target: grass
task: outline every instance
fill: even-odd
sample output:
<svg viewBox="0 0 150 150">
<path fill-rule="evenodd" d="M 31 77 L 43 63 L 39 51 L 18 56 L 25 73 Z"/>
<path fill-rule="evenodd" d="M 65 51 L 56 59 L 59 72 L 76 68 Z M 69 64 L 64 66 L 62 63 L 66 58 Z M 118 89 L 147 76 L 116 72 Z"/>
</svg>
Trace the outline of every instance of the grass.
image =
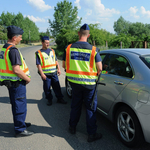
<svg viewBox="0 0 150 150">
<path fill-rule="evenodd" d="M 23 44 L 20 44 L 16 45 L 17 48 L 28 47 L 30 46 L 41 45 L 41 43 L 37 43 L 25 44 L 21 43 Z M 0 50 L 4 45 L 5 44 L 0 44 Z"/>
</svg>

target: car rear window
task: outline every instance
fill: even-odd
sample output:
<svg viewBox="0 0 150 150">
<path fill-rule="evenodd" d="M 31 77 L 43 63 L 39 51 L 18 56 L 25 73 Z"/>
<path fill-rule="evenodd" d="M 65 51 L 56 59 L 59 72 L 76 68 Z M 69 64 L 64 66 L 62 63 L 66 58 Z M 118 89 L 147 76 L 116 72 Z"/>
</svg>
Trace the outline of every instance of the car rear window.
<svg viewBox="0 0 150 150">
<path fill-rule="evenodd" d="M 150 55 L 142 55 L 144 56 L 140 56 L 140 58 L 146 65 L 150 70 Z"/>
</svg>

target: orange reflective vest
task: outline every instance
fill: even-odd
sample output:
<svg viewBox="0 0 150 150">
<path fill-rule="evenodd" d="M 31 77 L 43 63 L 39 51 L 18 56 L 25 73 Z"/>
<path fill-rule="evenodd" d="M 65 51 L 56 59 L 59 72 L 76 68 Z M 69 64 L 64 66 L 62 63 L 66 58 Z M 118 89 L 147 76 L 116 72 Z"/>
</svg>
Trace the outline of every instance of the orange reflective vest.
<svg viewBox="0 0 150 150">
<path fill-rule="evenodd" d="M 52 73 L 56 71 L 56 67 L 55 54 L 54 50 L 52 48 L 52 50 L 49 55 L 49 57 L 46 53 L 39 51 L 41 50 L 38 50 L 38 54 L 41 61 L 41 66 L 43 73 Z"/>
<path fill-rule="evenodd" d="M 83 84 L 92 85 L 96 83 L 95 81 L 97 78 L 97 71 L 95 62 L 96 48 L 94 45 L 92 48 L 92 50 L 85 49 L 71 48 L 71 45 L 73 44 L 69 44 L 66 50 L 66 75 L 69 81 L 75 83 L 79 84 Z M 81 60 L 80 57 L 80 56 L 82 57 L 83 56 L 85 60 Z M 77 59 L 74 59 L 75 58 Z"/>
<path fill-rule="evenodd" d="M 1 63 L 0 68 L 0 81 L 9 80 L 13 81 L 22 80 L 22 79 L 17 76 L 13 71 L 13 70 L 9 57 L 9 49 L 14 45 L 11 45 L 6 48 L 8 49 L 2 48 L 1 52 L 3 52 L 4 53 L 3 58 L 0 58 L 0 65 Z M 20 54 L 22 65 L 21 64 L 20 68 L 26 75 L 30 77 L 30 73 L 28 68 L 24 60 L 22 55 L 19 50 L 18 50 Z"/>
</svg>

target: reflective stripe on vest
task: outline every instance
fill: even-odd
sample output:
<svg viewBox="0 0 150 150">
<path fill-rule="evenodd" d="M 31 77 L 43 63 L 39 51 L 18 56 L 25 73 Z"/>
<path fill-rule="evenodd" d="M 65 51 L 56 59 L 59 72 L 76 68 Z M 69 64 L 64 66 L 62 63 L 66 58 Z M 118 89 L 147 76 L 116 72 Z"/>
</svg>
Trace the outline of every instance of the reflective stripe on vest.
<svg viewBox="0 0 150 150">
<path fill-rule="evenodd" d="M 19 80 L 23 80 L 17 76 L 13 71 L 12 66 L 8 63 L 10 63 L 10 60 L 8 60 L 9 58 L 8 54 L 9 50 L 13 45 L 9 45 L 11 46 L 8 46 L 6 50 L 2 52 L 4 52 L 4 59 L 3 57 L 5 64 L 4 62 L 3 66 L 4 64 L 6 68 L 4 69 L 4 66 L 2 67 L 1 65 L 0 68 L 0 81 L 6 80 L 10 80 L 14 81 Z M 26 75 L 30 77 L 30 73 L 28 68 L 24 60 L 23 59 L 22 55 L 19 50 L 17 51 L 19 51 L 22 64 L 22 66 L 20 66 L 20 68 Z"/>
<path fill-rule="evenodd" d="M 91 85 L 95 84 L 95 80 L 97 79 L 97 72 L 95 64 L 96 47 L 94 47 L 93 45 L 92 50 L 93 51 L 86 49 L 83 51 L 80 50 L 80 49 L 76 51 L 72 49 L 76 49 L 77 48 L 72 48 L 71 52 L 70 49 L 72 44 L 69 44 L 66 50 L 66 74 L 69 81 L 80 84 L 87 84 Z M 86 66 L 87 67 L 89 63 L 89 67 L 87 68 L 82 67 L 84 66 L 79 66 L 82 62 L 80 61 L 84 61 Z M 72 64 L 69 63 L 73 62 L 72 63 Z M 80 71 L 79 69 L 80 67 Z"/>
<path fill-rule="evenodd" d="M 47 65 L 44 57 L 41 51 L 39 49 L 38 52 L 41 62 L 41 66 L 43 73 L 52 73 L 56 71 L 56 67 L 55 54 L 54 50 L 52 48 L 52 52 L 54 56 L 54 61 L 52 62 L 49 57 L 50 57 L 50 55 L 49 53 L 48 59 L 48 63 Z"/>
</svg>

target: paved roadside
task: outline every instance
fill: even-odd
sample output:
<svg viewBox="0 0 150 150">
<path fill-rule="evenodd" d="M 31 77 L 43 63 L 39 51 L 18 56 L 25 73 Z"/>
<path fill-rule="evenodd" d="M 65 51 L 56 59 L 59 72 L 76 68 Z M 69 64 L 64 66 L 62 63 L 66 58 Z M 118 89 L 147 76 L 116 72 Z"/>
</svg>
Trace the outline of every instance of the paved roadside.
<svg viewBox="0 0 150 150">
<path fill-rule="evenodd" d="M 83 104 L 82 114 L 79 123 L 77 127 L 77 132 L 75 135 L 71 135 L 68 131 L 68 123 L 70 111 L 70 106 L 71 100 L 67 96 L 65 90 L 65 73 L 61 65 L 61 59 L 59 62 L 61 68 L 62 74 L 59 76 L 60 82 L 64 96 L 64 98 L 68 103 L 64 105 L 56 103 L 56 99 L 54 95 L 54 97 L 52 106 L 46 106 L 46 100 L 44 97 L 42 86 L 42 82 L 39 75 L 37 73 L 37 69 L 35 63 L 35 52 L 42 47 L 40 46 L 36 46 L 30 47 L 20 49 L 26 61 L 28 66 L 31 73 L 31 82 L 27 86 L 27 114 L 26 121 L 32 123 L 32 126 L 27 129 L 36 133 L 32 136 L 19 138 L 14 138 L 13 122 L 11 110 L 11 106 L 9 102 L 8 94 L 7 90 L 4 86 L 0 88 L 0 146 L 0 150 L 74 150 L 72 149 L 79 150 L 84 150 L 82 149 L 91 150 L 129 150 L 129 148 L 125 147 L 118 139 L 112 123 L 102 116 L 98 114 L 97 117 L 98 132 L 100 132 L 103 134 L 103 138 L 101 140 L 91 143 L 87 143 L 86 121 L 85 118 L 85 108 Z M 146 145 L 141 148 L 135 150 L 146 150 L 150 149 L 150 145 Z"/>
</svg>

